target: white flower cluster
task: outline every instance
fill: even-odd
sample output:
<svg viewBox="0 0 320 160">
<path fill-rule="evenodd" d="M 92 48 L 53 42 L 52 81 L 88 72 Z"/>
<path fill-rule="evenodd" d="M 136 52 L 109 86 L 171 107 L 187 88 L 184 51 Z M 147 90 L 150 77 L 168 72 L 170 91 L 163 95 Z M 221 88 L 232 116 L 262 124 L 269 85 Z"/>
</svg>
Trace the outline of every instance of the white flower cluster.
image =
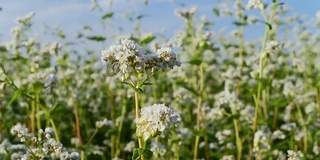
<svg viewBox="0 0 320 160">
<path fill-rule="evenodd" d="M 281 131 L 279 130 L 277 130 L 272 133 L 272 137 L 270 138 L 275 139 L 285 139 L 286 138 L 285 134 Z"/>
<path fill-rule="evenodd" d="M 268 141 L 268 135 L 262 131 L 260 130 L 256 132 L 254 136 L 254 146 L 253 151 L 256 152 L 260 152 L 267 151 L 271 149 L 271 147 Z"/>
<path fill-rule="evenodd" d="M 303 153 L 302 155 L 301 151 L 296 152 L 292 150 L 288 150 L 287 153 L 288 159 L 286 160 L 299 160 L 303 157 Z"/>
<path fill-rule="evenodd" d="M 227 139 L 227 138 L 231 136 L 233 132 L 230 130 L 224 129 L 226 130 L 218 131 L 216 132 L 215 136 L 218 140 L 219 144 L 223 144 Z"/>
<path fill-rule="evenodd" d="M 35 147 L 20 145 L 21 149 L 17 152 L 12 148 L 18 145 L 12 145 L 8 142 L 3 146 L 5 147 L 0 147 L 1 149 L 0 150 L 11 151 L 12 151 L 11 156 L 11 158 L 16 157 L 27 160 L 28 159 L 45 159 L 49 158 L 72 159 L 80 159 L 80 154 L 77 152 L 69 152 L 64 150 L 62 143 L 58 142 L 50 136 L 54 133 L 52 128 L 47 128 L 43 131 L 42 129 L 39 130 L 37 136 L 34 136 L 34 134 L 28 132 L 30 131 L 19 123 L 18 124 L 12 127 L 11 130 L 11 134 L 16 135 L 17 135 L 21 142 L 28 142 L 28 143 L 32 142 L 36 145 Z M 28 149 L 22 149 L 24 148 L 30 148 Z M 0 153 L 0 158 L 1 156 L 1 151 Z"/>
<path fill-rule="evenodd" d="M 265 51 L 266 55 L 272 55 L 276 53 L 280 48 L 281 46 L 279 42 L 275 41 L 271 41 L 266 44 L 266 47 Z"/>
<path fill-rule="evenodd" d="M 26 25 L 30 23 L 31 19 L 35 14 L 34 12 L 29 12 L 28 14 L 23 17 L 17 17 L 16 21 L 17 23 Z"/>
<path fill-rule="evenodd" d="M 21 142 L 25 142 L 27 138 L 28 139 L 32 139 L 30 138 L 34 137 L 34 135 L 29 133 L 29 130 L 23 126 L 19 123 L 17 124 L 11 128 L 10 132 L 12 133 L 10 134 L 16 135 L 17 135 L 17 136 L 20 140 Z"/>
<path fill-rule="evenodd" d="M 196 7 L 192 7 L 192 8 L 188 10 L 176 9 L 175 11 L 175 15 L 177 15 L 179 17 L 187 19 L 191 18 L 197 11 L 197 8 Z"/>
<path fill-rule="evenodd" d="M 113 122 L 108 120 L 106 118 L 101 121 L 96 121 L 95 126 L 96 124 L 96 127 L 100 129 L 101 128 L 104 126 L 114 126 L 114 123 Z"/>
<path fill-rule="evenodd" d="M 152 154 L 156 157 L 154 158 L 160 159 L 160 157 L 162 157 L 166 154 L 167 150 L 166 147 L 162 144 L 158 142 L 153 142 L 152 141 L 151 146 L 150 150 L 154 153 Z"/>
<path fill-rule="evenodd" d="M 176 113 L 171 108 L 167 107 L 163 104 L 153 104 L 155 105 L 145 107 L 141 109 L 140 117 L 136 119 L 136 125 L 137 127 L 136 134 L 138 137 L 142 137 L 145 142 L 151 136 L 155 137 L 159 135 L 168 128 L 175 124 L 180 118 L 180 116 Z"/>
<path fill-rule="evenodd" d="M 265 9 L 264 8 L 264 7 L 263 3 L 259 0 L 249 0 L 247 6 L 247 8 L 255 8 L 255 9 L 259 8 L 261 10 Z"/>
<path fill-rule="evenodd" d="M 214 96 L 215 100 L 216 100 L 214 104 L 217 107 L 224 107 L 226 106 L 231 108 L 232 112 L 240 111 L 243 107 L 243 104 L 239 99 L 236 93 L 234 92 L 230 92 L 227 90 L 226 90 L 219 93 Z"/>
<path fill-rule="evenodd" d="M 0 90 L 1 90 L 5 87 L 6 77 L 3 69 L 2 66 L 1 61 L 0 63 Z"/>
<path fill-rule="evenodd" d="M 172 50 L 172 49 L 167 47 L 158 49 L 156 53 L 147 54 L 146 50 L 139 45 L 140 44 L 135 43 L 131 40 L 126 39 L 122 39 L 120 45 L 113 45 L 106 49 L 101 52 L 102 56 L 102 60 L 106 62 L 107 65 L 111 66 L 113 71 L 119 71 L 123 74 L 125 79 L 129 78 L 131 74 L 136 72 L 141 73 L 146 72 L 150 74 L 160 69 L 165 70 L 168 68 L 172 68 L 175 66 L 180 66 L 180 62 L 176 61 L 176 54 Z"/>
</svg>

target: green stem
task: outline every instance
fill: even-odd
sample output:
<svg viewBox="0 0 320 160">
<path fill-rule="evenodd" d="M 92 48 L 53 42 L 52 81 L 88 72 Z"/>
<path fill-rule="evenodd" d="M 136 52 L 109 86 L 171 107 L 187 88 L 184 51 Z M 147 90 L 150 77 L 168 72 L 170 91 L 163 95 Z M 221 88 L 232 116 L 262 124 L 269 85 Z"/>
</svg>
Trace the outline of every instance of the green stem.
<svg viewBox="0 0 320 160">
<path fill-rule="evenodd" d="M 123 126 L 123 122 L 126 114 L 126 100 L 124 99 L 123 98 L 124 102 L 123 104 L 122 102 L 122 107 L 121 116 L 120 123 L 118 129 L 118 133 L 116 143 L 116 147 L 117 149 L 116 154 L 116 158 L 118 155 L 118 153 L 119 155 L 121 150 L 120 143 L 121 135 Z"/>
<path fill-rule="evenodd" d="M 296 104 L 298 112 L 299 117 L 301 118 L 298 118 L 302 121 L 303 125 L 303 130 L 304 134 L 303 141 L 304 145 L 303 150 L 304 153 L 307 153 L 308 147 L 308 133 L 306 123 L 303 116 L 300 106 L 297 104 Z"/>
<path fill-rule="evenodd" d="M 50 118 L 50 122 L 53 128 L 55 135 L 56 141 L 59 142 L 60 142 L 60 141 L 56 127 L 54 121 L 53 122 L 52 118 Z"/>
<path fill-rule="evenodd" d="M 98 128 L 96 128 L 94 132 L 89 139 L 85 145 L 86 145 L 86 146 L 90 144 L 95 136 L 98 132 Z"/>
<path fill-rule="evenodd" d="M 235 129 L 236 139 L 237 153 L 238 151 L 237 156 L 237 160 L 241 160 L 242 154 L 242 144 L 241 139 L 239 135 L 239 131 L 238 122 L 236 119 L 233 119 L 234 127 Z"/>
<path fill-rule="evenodd" d="M 175 160 L 179 160 L 179 156 L 180 158 L 179 153 L 179 149 L 178 142 L 175 140 L 173 143 L 173 148 Z M 177 136 L 174 125 L 171 129 L 172 136 L 175 137 Z"/>
<path fill-rule="evenodd" d="M 195 140 L 194 153 L 194 158 L 192 159 L 197 160 L 198 153 L 198 149 L 199 141 L 200 137 L 197 135 Z"/>
<path fill-rule="evenodd" d="M 203 67 L 203 64 L 200 64 L 200 74 L 199 72 L 200 76 L 200 84 L 199 95 L 197 107 L 197 126 L 196 128 L 198 133 L 200 132 L 200 121 L 202 100 L 202 94 L 204 93 L 202 93 L 204 85 Z M 198 152 L 199 140 L 200 138 L 198 134 L 197 134 L 195 141 L 194 150 L 194 160 L 196 160 L 198 156 Z"/>
<path fill-rule="evenodd" d="M 257 96 L 255 102 L 255 109 L 253 129 L 253 136 L 255 133 L 257 128 L 258 114 L 260 98 L 262 86 L 262 82 L 261 82 L 263 74 L 264 60 L 266 58 L 264 54 L 265 47 L 267 39 L 268 39 L 269 31 L 270 29 L 268 25 L 267 24 L 265 31 L 264 38 L 263 40 L 261 49 L 260 54 L 261 54 L 259 62 L 259 80 L 258 85 Z M 276 11 L 276 7 L 274 7 L 278 4 L 274 4 L 273 9 L 273 10 L 270 17 L 267 21 L 268 24 L 270 24 L 271 20 L 272 20 L 274 15 Z M 250 153 L 250 159 L 254 158 L 253 157 L 253 137 L 252 140 L 252 147 Z"/>
<path fill-rule="evenodd" d="M 318 113 L 320 113 L 320 100 L 319 89 L 320 88 L 316 87 L 316 98 L 318 106 Z"/>
<path fill-rule="evenodd" d="M 80 123 L 78 109 L 77 105 L 74 105 L 74 109 L 75 121 L 76 129 L 77 137 L 79 141 L 79 146 L 81 147 L 83 143 L 82 140 L 80 127 Z"/>
<path fill-rule="evenodd" d="M 36 111 L 35 106 L 35 101 L 32 101 L 31 104 L 31 110 L 30 121 L 31 125 L 30 123 L 31 129 L 31 133 L 35 133 L 35 109 Z M 33 142 L 32 145 L 34 144 Z"/>
<path fill-rule="evenodd" d="M 82 149 L 81 154 L 81 160 L 86 160 L 85 153 Z"/>
<path fill-rule="evenodd" d="M 138 93 L 138 89 L 140 86 L 140 80 L 138 75 L 137 77 L 137 82 L 135 90 L 135 112 L 136 118 L 139 118 L 140 116 L 139 112 L 139 108 Z M 143 148 L 144 147 L 142 137 L 138 137 L 138 140 L 139 148 Z M 142 153 L 141 158 L 141 160 L 144 160 L 144 157 Z"/>
<path fill-rule="evenodd" d="M 277 121 L 278 115 L 278 106 L 275 106 L 274 111 L 274 115 L 272 125 L 272 129 L 275 130 L 276 128 Z"/>
<path fill-rule="evenodd" d="M 40 106 L 38 105 L 39 99 L 39 95 L 37 94 L 35 95 L 35 99 L 36 103 L 35 101 L 36 111 L 36 115 L 37 119 L 36 117 L 37 121 L 37 130 L 40 130 L 41 128 L 41 121 L 40 110 Z"/>
<path fill-rule="evenodd" d="M 152 84 L 153 94 L 153 100 L 156 105 L 157 101 L 157 86 L 153 84 L 155 84 L 155 79 L 153 76 L 152 79 L 151 78 L 152 82 L 153 86 Z"/>
</svg>

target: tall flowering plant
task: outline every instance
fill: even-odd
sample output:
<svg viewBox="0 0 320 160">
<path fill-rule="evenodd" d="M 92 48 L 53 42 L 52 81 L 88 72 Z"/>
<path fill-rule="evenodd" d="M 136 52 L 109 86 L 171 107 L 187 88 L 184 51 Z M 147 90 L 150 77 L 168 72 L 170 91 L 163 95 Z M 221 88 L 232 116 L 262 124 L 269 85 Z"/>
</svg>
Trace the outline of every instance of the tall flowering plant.
<svg viewBox="0 0 320 160">
<path fill-rule="evenodd" d="M 171 109 L 162 104 L 157 104 L 150 106 L 141 109 L 141 114 L 139 114 L 139 103 L 138 92 L 143 93 L 142 86 L 147 85 L 153 85 L 147 81 L 159 70 L 165 71 L 165 70 L 172 69 L 175 66 L 179 66 L 182 64 L 177 59 L 176 55 L 171 48 L 166 47 L 158 49 L 155 53 L 151 53 L 138 44 L 131 40 L 126 39 L 122 39 L 119 44 L 110 46 L 108 49 L 101 51 L 102 59 L 113 72 L 122 74 L 122 82 L 126 84 L 135 91 L 135 105 L 136 127 L 137 125 L 136 133 L 137 139 L 138 137 L 139 148 L 134 151 L 133 159 L 151 159 L 153 153 L 149 150 L 145 149 L 146 142 L 151 136 L 155 137 L 161 134 L 166 129 L 170 127 L 179 119 L 179 116 Z"/>
</svg>

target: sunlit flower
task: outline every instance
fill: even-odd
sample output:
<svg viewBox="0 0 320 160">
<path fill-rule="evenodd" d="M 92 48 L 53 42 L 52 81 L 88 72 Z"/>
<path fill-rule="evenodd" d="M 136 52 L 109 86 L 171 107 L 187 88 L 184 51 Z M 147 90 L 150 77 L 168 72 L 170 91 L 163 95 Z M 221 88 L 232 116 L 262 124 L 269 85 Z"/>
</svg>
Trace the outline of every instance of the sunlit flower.
<svg viewBox="0 0 320 160">
<path fill-rule="evenodd" d="M 247 6 L 249 8 L 255 8 L 255 9 L 259 8 L 261 10 L 265 9 L 264 8 L 264 7 L 263 3 L 259 0 L 249 0 Z"/>
<path fill-rule="evenodd" d="M 145 107 L 141 109 L 140 117 L 136 119 L 136 123 L 137 127 L 136 136 L 141 137 L 146 141 L 149 137 L 155 137 L 159 135 L 171 126 L 175 124 L 178 120 L 179 119 L 179 115 L 172 110 L 173 109 L 167 107 L 163 104 L 153 104 L 155 105 Z"/>
<path fill-rule="evenodd" d="M 179 17 L 187 19 L 191 18 L 195 13 L 196 13 L 197 9 L 196 7 L 192 7 L 191 9 L 187 10 L 177 9 L 175 10 L 175 14 Z"/>
<path fill-rule="evenodd" d="M 124 79 L 128 79 L 131 74 L 136 73 L 145 73 L 150 74 L 160 69 L 165 70 L 171 68 L 171 69 L 175 66 L 180 66 L 180 62 L 176 61 L 176 55 L 171 48 L 166 47 L 158 49 L 156 53 L 147 53 L 145 49 L 140 46 L 139 44 L 135 43 L 131 40 L 126 39 L 122 39 L 120 45 L 113 45 L 106 49 L 101 52 L 102 56 L 102 60 L 115 72 L 121 71 L 124 76 Z"/>
</svg>

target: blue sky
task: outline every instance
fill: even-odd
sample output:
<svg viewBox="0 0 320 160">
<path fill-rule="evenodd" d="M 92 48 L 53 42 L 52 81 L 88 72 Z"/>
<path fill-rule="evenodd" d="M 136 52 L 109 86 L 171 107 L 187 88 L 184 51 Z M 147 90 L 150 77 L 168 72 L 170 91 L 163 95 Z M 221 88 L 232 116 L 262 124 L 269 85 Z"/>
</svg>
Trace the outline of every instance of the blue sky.
<svg viewBox="0 0 320 160">
<path fill-rule="evenodd" d="M 212 9 L 218 1 L 212 0 L 149 0 L 148 6 L 144 5 L 143 0 L 113 0 L 113 6 L 109 7 L 110 0 L 97 0 L 103 9 L 103 12 L 91 11 L 89 9 L 91 5 L 91 0 L 7 0 L 1 0 L 0 5 L 2 9 L 0 12 L 0 43 L 10 40 L 10 28 L 16 25 L 15 21 L 16 17 L 23 16 L 31 11 L 35 11 L 35 16 L 33 20 L 33 29 L 35 37 L 41 37 L 45 29 L 44 24 L 52 27 L 60 25 L 67 35 L 74 36 L 78 30 L 80 30 L 82 25 L 90 25 L 93 29 L 91 34 L 108 34 L 118 32 L 115 28 L 122 26 L 124 30 L 124 34 L 134 30 L 134 25 L 124 18 L 126 12 L 127 16 L 141 14 L 146 15 L 146 17 L 141 20 L 141 27 L 144 32 L 149 32 L 164 33 L 170 37 L 175 31 L 180 29 L 183 25 L 183 20 L 175 16 L 174 13 L 175 8 L 189 8 L 196 5 L 199 11 L 198 16 L 206 15 L 209 20 L 211 15 L 213 17 Z M 281 1 L 289 5 L 293 13 L 304 15 L 309 19 L 314 18 L 317 11 L 320 10 L 320 1 L 285 0 Z M 102 15 L 109 12 L 115 12 L 114 21 L 107 22 L 109 26 L 115 26 L 106 33 L 101 33 L 102 29 L 100 20 Z M 217 28 L 230 28 L 230 24 L 222 22 L 221 20 L 217 22 Z M 183 2 L 185 6 L 180 5 Z M 247 1 L 245 0 L 242 2 L 247 3 Z"/>
</svg>

